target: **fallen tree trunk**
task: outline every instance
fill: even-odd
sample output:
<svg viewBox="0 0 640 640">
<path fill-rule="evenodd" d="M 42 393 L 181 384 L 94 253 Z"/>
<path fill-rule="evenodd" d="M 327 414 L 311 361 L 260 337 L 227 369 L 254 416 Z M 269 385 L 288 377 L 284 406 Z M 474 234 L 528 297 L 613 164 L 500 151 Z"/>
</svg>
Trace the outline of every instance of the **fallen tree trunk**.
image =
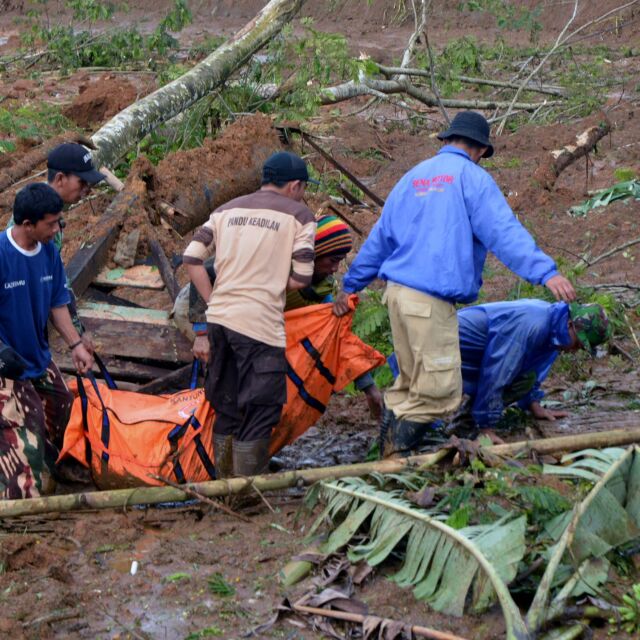
<svg viewBox="0 0 640 640">
<path fill-rule="evenodd" d="M 561 172 L 577 160 L 593 150 L 598 142 L 611 131 L 611 124 L 606 118 L 597 125 L 593 126 L 577 135 L 574 143 L 570 143 L 559 149 L 551 151 L 539 165 L 534 174 L 534 180 L 544 189 L 551 190 Z"/>
<path fill-rule="evenodd" d="M 94 162 L 97 166 L 104 165 L 112 167 L 124 153 L 155 128 L 179 114 L 222 84 L 257 51 L 269 42 L 296 14 L 305 0 L 272 0 L 232 38 L 184 75 L 126 108 L 104 125 L 91 138 L 97 149 L 94 153 Z"/>
<path fill-rule="evenodd" d="M 447 456 L 451 449 L 441 449 L 435 453 L 398 459 L 322 468 L 297 470 L 251 477 L 243 477 L 190 484 L 194 491 L 208 497 L 232 495 L 250 490 L 253 485 L 260 491 L 278 490 L 295 486 L 305 486 L 319 481 L 344 477 L 360 477 L 373 473 L 395 473 L 420 467 L 432 466 Z M 0 501 L 0 518 L 86 509 L 106 509 L 138 504 L 152 504 L 183 501 L 189 498 L 188 493 L 172 487 L 140 487 L 142 488 L 110 490 L 18 500 Z M 513 456 L 535 452 L 541 455 L 574 451 L 584 449 L 629 445 L 640 441 L 640 429 L 618 430 L 512 443 L 479 448 L 494 454 L 505 456 Z"/>
<path fill-rule="evenodd" d="M 368 78 L 363 82 L 351 81 L 323 89 L 320 100 L 323 105 L 332 104 L 354 98 L 358 96 L 375 94 L 375 92 L 387 94 L 405 93 L 431 108 L 439 106 L 437 98 L 422 89 L 406 81 L 372 79 Z M 491 110 L 499 108 L 507 108 L 512 103 L 504 101 L 493 101 L 469 99 L 465 100 L 441 98 L 440 102 L 444 107 L 457 108 Z M 542 106 L 556 106 L 562 104 L 561 100 L 532 103 L 515 103 L 512 108 L 525 111 L 534 111 Z"/>
<path fill-rule="evenodd" d="M 517 89 L 520 85 L 517 83 L 486 78 L 471 77 L 462 75 L 453 75 L 451 78 L 465 84 L 470 84 L 492 86 L 503 88 L 512 88 Z M 392 77 L 398 74 L 403 74 L 407 76 L 430 77 L 431 73 L 430 69 L 417 69 L 411 68 L 393 67 L 377 64 L 378 67 L 383 74 L 388 77 Z M 557 86 L 538 84 L 533 82 L 525 86 L 525 91 L 528 91 L 562 97 L 566 96 L 566 89 Z"/>
</svg>

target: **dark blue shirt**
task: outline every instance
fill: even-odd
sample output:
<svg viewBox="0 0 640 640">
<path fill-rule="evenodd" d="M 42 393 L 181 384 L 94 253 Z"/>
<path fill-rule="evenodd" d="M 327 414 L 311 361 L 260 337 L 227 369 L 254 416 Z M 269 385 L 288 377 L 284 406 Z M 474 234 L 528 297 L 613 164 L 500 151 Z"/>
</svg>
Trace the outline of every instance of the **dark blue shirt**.
<svg viewBox="0 0 640 640">
<path fill-rule="evenodd" d="M 29 365 L 21 379 L 40 377 L 44 373 L 51 360 L 46 330 L 50 309 L 68 304 L 70 297 L 66 285 L 65 273 L 59 252 L 52 243 L 43 244 L 39 243 L 33 251 L 26 251 L 17 245 L 11 236 L 11 229 L 0 233 L 0 340 L 14 349 Z"/>
<path fill-rule="evenodd" d="M 476 299 L 482 283 L 482 272 L 488 249 L 492 251 L 508 268 L 533 284 L 545 284 L 549 278 L 558 274 L 554 261 L 539 249 L 531 236 L 515 217 L 495 181 L 461 149 L 449 145 L 443 147 L 437 155 L 417 165 L 401 178 L 389 195 L 381 216 L 345 275 L 343 285 L 345 291 L 351 293 L 361 290 L 377 277 L 403 285 L 451 302 L 471 302 Z"/>
</svg>

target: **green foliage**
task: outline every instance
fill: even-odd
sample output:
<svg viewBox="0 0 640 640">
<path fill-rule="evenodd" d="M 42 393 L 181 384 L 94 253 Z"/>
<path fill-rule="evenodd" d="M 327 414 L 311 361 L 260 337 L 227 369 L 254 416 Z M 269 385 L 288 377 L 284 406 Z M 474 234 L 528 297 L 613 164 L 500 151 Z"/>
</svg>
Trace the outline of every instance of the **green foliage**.
<svg viewBox="0 0 640 640">
<path fill-rule="evenodd" d="M 303 37 L 295 37 L 291 26 L 285 27 L 279 36 L 273 39 L 268 47 L 266 58 L 261 64 L 256 64 L 253 69 L 251 80 L 255 82 L 280 84 L 287 79 L 291 83 L 289 91 L 273 104 L 262 104 L 262 109 L 266 111 L 272 109 L 284 119 L 295 119 L 304 118 L 315 114 L 319 105 L 319 99 L 323 88 L 330 84 L 356 78 L 360 65 L 350 54 L 346 38 L 343 34 L 322 32 L 312 27 L 313 21 L 309 18 L 304 18 L 300 21 L 304 29 Z"/>
<path fill-rule="evenodd" d="M 382 302 L 382 293 L 371 289 L 365 289 L 360 297 L 360 301 L 356 309 L 352 326 L 353 332 L 365 342 L 388 357 L 393 351 L 391 328 L 387 307 Z M 384 388 L 393 384 L 393 376 L 388 365 L 384 364 L 373 372 L 374 381 L 379 388 Z"/>
<path fill-rule="evenodd" d="M 537 5 L 530 9 L 521 3 L 511 3 L 504 0 L 467 0 L 462 2 L 458 6 L 459 10 L 466 9 L 472 12 L 484 12 L 489 13 L 495 16 L 497 25 L 500 29 L 511 30 L 525 30 L 529 33 L 530 41 L 536 43 L 543 26 L 539 20 L 542 10 L 542 5 Z"/>
<path fill-rule="evenodd" d="M 183 572 L 178 572 L 166 576 L 163 578 L 163 582 L 170 583 L 178 583 L 184 581 L 190 580 L 191 576 L 190 574 Z"/>
<path fill-rule="evenodd" d="M 73 124 L 62 115 L 58 106 L 43 102 L 34 102 L 10 109 L 0 107 L 0 133 L 19 139 L 41 138 L 45 139 L 74 128 Z M 4 141 L 5 149 L 12 150 L 12 143 Z"/>
<path fill-rule="evenodd" d="M 134 26 L 127 29 L 109 29 L 99 33 L 92 29 L 96 21 L 110 19 L 115 11 L 113 5 L 95 0 L 64 0 L 65 6 L 73 10 L 73 20 L 82 21 L 83 29 L 73 24 L 51 23 L 46 0 L 39 3 L 42 7 L 29 12 L 30 29 L 21 36 L 23 44 L 29 48 L 43 49 L 47 52 L 45 58 L 48 62 L 64 69 L 70 69 L 88 66 L 102 66 L 117 67 L 129 62 L 145 61 L 154 56 L 166 56 L 169 50 L 178 48 L 177 40 L 169 33 L 179 31 L 191 22 L 191 13 L 185 0 L 175 0 L 172 8 L 150 35 L 143 35 Z"/>
<path fill-rule="evenodd" d="M 620 617 L 619 621 L 615 617 L 610 619 L 609 622 L 616 630 L 621 630 L 631 635 L 640 634 L 640 584 L 634 584 L 631 591 L 627 593 L 623 596 L 623 600 L 624 604 L 617 609 Z"/>
<path fill-rule="evenodd" d="M 217 572 L 210 576 L 207 581 L 210 592 L 219 597 L 229 597 L 235 595 L 236 591 L 234 587 L 227 582 L 223 574 Z"/>
</svg>

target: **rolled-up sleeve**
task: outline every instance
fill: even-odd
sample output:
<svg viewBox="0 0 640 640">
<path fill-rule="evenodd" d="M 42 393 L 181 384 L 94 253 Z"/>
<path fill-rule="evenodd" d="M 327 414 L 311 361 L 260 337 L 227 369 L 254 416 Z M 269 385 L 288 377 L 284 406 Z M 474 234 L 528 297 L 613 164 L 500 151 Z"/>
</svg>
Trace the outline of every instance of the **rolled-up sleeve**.
<svg viewBox="0 0 640 640">
<path fill-rule="evenodd" d="M 215 211 L 209 220 L 203 225 L 196 230 L 191 241 L 187 247 L 183 255 L 183 264 L 201 265 L 215 252 L 216 238 L 216 228 L 214 222 Z"/>
<path fill-rule="evenodd" d="M 306 285 L 311 283 L 314 267 L 314 248 L 316 228 L 316 224 L 315 220 L 303 221 L 296 221 L 297 227 L 292 251 L 291 278 Z"/>
</svg>

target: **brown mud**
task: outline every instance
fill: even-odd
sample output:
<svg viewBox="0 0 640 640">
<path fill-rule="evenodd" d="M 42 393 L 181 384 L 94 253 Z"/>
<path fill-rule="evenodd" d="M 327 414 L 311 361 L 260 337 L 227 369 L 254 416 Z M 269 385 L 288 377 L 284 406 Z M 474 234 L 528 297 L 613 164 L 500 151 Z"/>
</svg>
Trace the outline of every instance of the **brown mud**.
<svg viewBox="0 0 640 640">
<path fill-rule="evenodd" d="M 253 522 L 248 526 L 200 506 L 79 513 L 16 519 L 0 522 L 0 638 L 154 639 L 237 638 L 268 619 L 285 594 L 295 599 L 300 590 L 284 593 L 276 574 L 292 556 L 302 551 L 309 520 L 296 518 L 301 492 L 293 491 L 266 497 L 275 513 L 261 503 L 249 510 Z M 486 165 L 542 248 L 570 268 L 584 256 L 598 256 L 640 235 L 637 201 L 620 201 L 575 219 L 566 210 L 587 198 L 587 192 L 614 184 L 616 168 L 640 169 L 640 120 L 637 115 L 637 90 L 629 92 L 606 106 L 614 130 L 591 155 L 588 168 L 583 158 L 562 172 L 551 191 L 536 187 L 531 177 L 550 151 L 572 142 L 575 136 L 599 121 L 600 113 L 553 126 L 529 125 L 495 140 L 496 154 Z M 233 141 L 226 147 L 220 139 L 208 141 L 202 149 L 176 154 L 153 168 L 141 161 L 129 179 L 140 200 L 125 216 L 124 231 L 150 224 L 160 199 L 177 209 L 207 213 L 201 184 L 251 190 L 258 183 L 255 168 L 280 143 L 266 116 L 257 124 L 235 123 L 223 134 Z M 321 144 L 377 194 L 384 198 L 404 172 L 440 148 L 435 134 L 444 127 L 438 109 L 429 110 L 417 129 L 403 111 L 387 106 L 360 112 L 368 97 L 325 108 L 308 127 L 321 136 Z M 569 418 L 501 433 L 508 440 L 637 426 L 640 419 L 640 381 L 633 339 L 621 342 L 633 360 L 619 354 L 593 360 L 561 360 L 546 384 L 549 399 L 572 412 Z M 115 111 L 156 87 L 152 74 L 105 75 L 82 70 L 69 76 L 45 75 L 37 79 L 0 75 L 0 91 L 6 106 L 44 99 L 67 107 L 69 116 L 81 126 L 94 130 Z M 339 0 L 307 3 L 303 15 L 314 17 L 316 29 L 346 33 L 353 52 L 363 51 L 382 62 L 397 62 L 413 27 L 412 18 L 402 14 L 403 2 Z M 362 397 L 334 395 L 325 416 L 297 442 L 279 452 L 279 461 L 285 468 L 323 466 L 361 461 L 378 432 Z M 385 578 L 389 568 L 377 569 L 356 592 L 373 614 L 416 623 L 479 640 L 505 636 L 499 613 L 453 620 L 436 614 Z M 210 35 L 232 34 L 264 5 L 260 0 L 193 2 L 194 22 L 181 36 L 186 48 Z M 449 39 L 471 34 L 482 42 L 495 43 L 503 34 L 490 14 L 452 11 L 449 2 L 433 2 L 432 45 L 442 47 Z M 63 256 L 67 261 L 97 230 L 96 224 L 114 196 L 104 193 L 67 211 Z M 640 284 L 640 244 L 587 268 L 578 278 L 579 284 L 602 283 Z M 487 266 L 482 301 L 500 300 L 517 290 L 519 280 L 492 257 Z M 614 30 L 603 29 L 593 42 L 617 49 L 637 47 L 640 20 L 629 12 Z M 29 3 L 0 0 L 0 54 L 16 50 L 20 27 L 14 20 Z M 140 0 L 132 5 L 125 21 L 149 31 L 168 10 L 169 0 Z M 257 637 L 301 639 L 328 637 L 297 618 L 285 618 Z M 551 44 L 572 8 L 566 3 L 541 12 L 542 40 Z M 0 155 L 0 170 L 13 171 L 42 140 L 26 139 L 13 154 Z M 155 308 L 169 308 L 167 292 L 141 293 L 123 289 L 113 293 Z M 377 219 L 378 208 L 353 210 L 340 207 L 366 235 Z M 608 0 L 580 2 L 581 25 L 617 5 Z M 337 178 L 337 172 L 309 146 L 295 144 L 320 173 Z M 163 227 L 162 245 L 168 256 L 181 253 L 188 240 Z M 630 88 L 638 84 L 638 56 L 617 57 L 611 64 L 628 69 Z M 210 590 L 209 579 L 219 572 L 236 592 L 223 598 Z M 15 187 L 0 194 L 0 225 L 8 220 Z M 327 211 L 328 195 L 309 189 L 308 202 L 314 211 Z M 509 45 L 529 45 L 527 32 L 509 32 Z M 593 630 L 596 639 L 609 638 L 607 625 Z M 638 336 L 639 317 L 630 308 L 628 317 Z M 256 153 L 236 151 L 247 142 L 256 142 Z M 254 168 L 248 173 L 237 170 L 239 161 Z M 141 242 L 138 259 L 146 259 L 146 244 Z M 136 575 L 131 575 L 132 561 L 140 563 Z M 223 201 L 237 192 L 219 192 Z M 177 278 L 184 283 L 186 274 L 179 268 Z M 87 487 L 59 487 L 59 492 Z"/>
<path fill-rule="evenodd" d="M 88 129 L 109 119 L 143 96 L 130 82 L 114 75 L 105 74 L 91 82 L 83 83 L 78 86 L 78 95 L 62 112 L 64 116 L 82 128 Z"/>
</svg>

